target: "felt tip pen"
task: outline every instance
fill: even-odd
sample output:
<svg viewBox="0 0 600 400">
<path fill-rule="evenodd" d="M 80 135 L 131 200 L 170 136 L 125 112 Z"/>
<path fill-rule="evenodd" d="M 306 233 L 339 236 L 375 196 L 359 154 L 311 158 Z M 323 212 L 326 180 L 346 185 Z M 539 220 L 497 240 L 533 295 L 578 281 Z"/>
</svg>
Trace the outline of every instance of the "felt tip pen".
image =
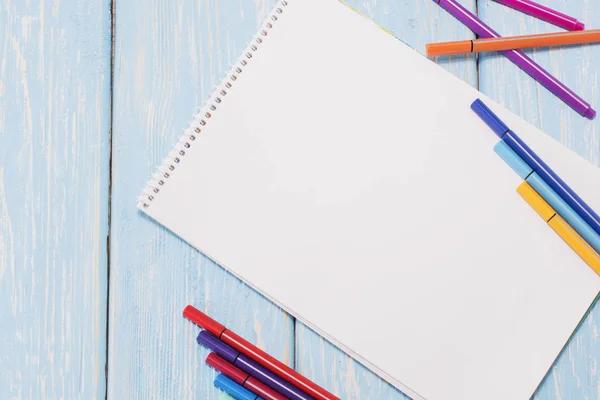
<svg viewBox="0 0 600 400">
<path fill-rule="evenodd" d="M 304 392 L 265 368 L 259 364 L 221 341 L 207 331 L 201 331 L 197 338 L 198 343 L 216 353 L 223 359 L 238 368 L 247 373 L 266 385 L 282 394 L 287 398 L 293 400 L 313 400 L 315 399 Z"/>
<path fill-rule="evenodd" d="M 508 50 L 501 53 L 538 82 L 548 89 L 560 99 L 584 117 L 591 119 L 595 117 L 596 111 L 592 109 L 589 103 L 584 100 L 556 78 L 549 73 L 527 56 L 521 50 Z M 433 0 L 448 12 L 471 30 L 482 38 L 498 38 L 502 37 L 472 13 L 455 0 Z"/>
<path fill-rule="evenodd" d="M 292 384 L 311 396 L 318 400 L 340 400 L 340 399 L 300 374 L 291 368 L 229 330 L 224 326 L 190 305 L 184 309 L 183 315 L 197 325 L 211 333 L 222 341 Z"/>
<path fill-rule="evenodd" d="M 446 42 L 428 44 L 426 47 L 427 55 L 432 56 L 450 55 L 496 51 L 542 47 L 559 46 L 582 44 L 596 43 L 600 42 L 600 30 L 586 30 L 588 31 L 567 32 L 563 32 L 507 37 Z"/>
<path fill-rule="evenodd" d="M 600 253 L 600 237 L 569 205 L 528 165 L 503 141 L 499 141 L 494 148 L 495 152 L 523 179 L 562 217 L 566 220 L 573 229 L 595 250 Z"/>
<path fill-rule="evenodd" d="M 251 376 L 247 373 L 237 368 L 219 356 L 215 353 L 210 353 L 206 359 L 206 363 L 236 383 L 255 394 L 266 400 L 287 400 L 287 398 L 282 395 Z"/>
<path fill-rule="evenodd" d="M 224 374 L 219 374 L 214 381 L 214 385 L 237 400 L 264 400 L 260 397 L 259 397 L 228 378 Z"/>
<path fill-rule="evenodd" d="M 493 0 L 499 3 L 512 8 L 539 19 L 550 23 L 554 25 L 570 31 L 577 31 L 585 29 L 585 25 L 574 18 L 530 0 Z"/>
<path fill-rule="evenodd" d="M 473 111 L 530 167 L 598 234 L 600 234 L 600 217 L 540 158 L 513 132 L 478 98 L 471 106 Z"/>
<path fill-rule="evenodd" d="M 564 241 L 587 263 L 596 273 L 600 275 L 600 257 L 578 233 L 539 195 L 527 182 L 523 182 L 516 190 L 526 202 L 543 218 Z"/>
</svg>

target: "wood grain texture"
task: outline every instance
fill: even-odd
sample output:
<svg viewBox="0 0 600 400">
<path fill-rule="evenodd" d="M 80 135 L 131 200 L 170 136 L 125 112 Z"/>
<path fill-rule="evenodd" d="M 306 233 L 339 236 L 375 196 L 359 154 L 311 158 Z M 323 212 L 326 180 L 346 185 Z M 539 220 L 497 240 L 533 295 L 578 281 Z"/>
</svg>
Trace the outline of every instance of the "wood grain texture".
<svg viewBox="0 0 600 400">
<path fill-rule="evenodd" d="M 600 125 L 598 120 L 592 121 L 584 119 L 507 60 L 498 54 L 487 54 L 480 57 L 480 90 L 488 95 L 596 165 L 600 165 Z M 535 400 L 570 399 L 600 399 L 600 376 L 597 370 L 600 359 L 600 340 L 598 336 L 600 325 L 600 306 L 596 305 L 582 324 L 538 390 Z M 588 45 L 564 48 L 527 50 L 527 54 L 595 107 L 600 107 L 600 45 Z M 489 0 L 479 0 L 479 15 L 502 35 L 512 35 L 560 31 L 557 27 L 530 17 Z M 596 0 L 543 0 L 545 5 L 568 14 L 586 23 L 587 29 L 597 29 L 600 18 L 600 8 Z M 598 186 L 598 181 L 589 183 Z"/>
<path fill-rule="evenodd" d="M 110 0 L 26 0 L 0 0 L 0 319 L 0 363 L 0 398 L 33 399 L 103 398 L 107 389 L 109 399 L 214 399 L 221 395 L 212 385 L 216 373 L 203 364 L 207 352 L 195 344 L 198 329 L 180 316 L 188 302 L 210 313 L 242 335 L 346 399 L 406 399 L 406 397 L 170 233 L 138 212 L 134 200 L 154 169 L 173 146 L 197 107 L 208 97 L 276 0 L 162 0 L 116 1 L 115 86 L 113 97 L 112 179 L 110 250 L 106 245 L 109 218 Z M 597 123 L 584 120 L 503 58 L 494 54 L 475 57 L 445 57 L 434 60 L 452 73 L 502 103 L 595 164 L 600 165 L 600 130 Z M 349 4 L 395 34 L 401 40 L 422 53 L 429 41 L 466 39 L 474 36 L 430 0 L 349 0 Z M 599 327 L 600 307 L 594 307 L 541 386 L 534 399 L 600 399 L 600 381 L 597 370 L 600 353 Z M 600 104 L 600 45 L 565 49 L 533 50 L 528 53 L 592 103 Z M 464 4 L 504 35 L 552 31 L 557 29 L 488 0 L 464 0 Z M 547 4 L 593 25 L 600 17 L 596 0 L 543 0 Z M 108 388 L 104 380 L 107 322 L 108 327 Z M 108 249 L 110 253 L 110 294 L 107 285 Z M 107 295 L 111 304 L 107 321 L 106 312 Z"/>
<path fill-rule="evenodd" d="M 113 136 L 111 258 L 109 327 L 109 398 L 120 399 L 218 399 L 218 391 L 212 386 L 216 373 L 204 364 L 208 352 L 195 343 L 199 329 L 180 315 L 188 302 L 207 312 L 238 333 L 289 364 L 294 362 L 293 321 L 286 314 L 137 210 L 136 199 L 146 182 L 179 138 L 197 108 L 208 97 L 256 31 L 259 24 L 274 5 L 275 1 L 191 0 L 171 1 L 146 0 L 142 1 L 117 1 L 116 20 L 114 115 Z"/>
<path fill-rule="evenodd" d="M 0 399 L 104 399 L 105 390 L 108 204 L 110 101 L 110 8 L 107 0 L 78 0 L 67 2 L 21 1 L 1 0 L 0 8 L 0 344 Z"/>
</svg>

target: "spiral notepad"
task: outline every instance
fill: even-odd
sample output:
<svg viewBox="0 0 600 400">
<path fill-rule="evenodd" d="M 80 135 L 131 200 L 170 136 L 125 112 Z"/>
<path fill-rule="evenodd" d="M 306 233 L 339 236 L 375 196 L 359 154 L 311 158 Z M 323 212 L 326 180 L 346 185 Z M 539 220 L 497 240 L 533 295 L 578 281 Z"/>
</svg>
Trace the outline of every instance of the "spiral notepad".
<svg viewBox="0 0 600 400">
<path fill-rule="evenodd" d="M 468 107 L 479 96 L 597 211 L 600 207 L 600 182 L 600 170 L 471 88 L 337 0 L 290 0 L 279 2 L 255 37 L 197 116 L 139 198 L 140 209 L 413 398 L 430 400 L 529 399 L 600 290 L 600 278 L 515 193 L 520 180 L 492 151 L 497 139 Z"/>
</svg>

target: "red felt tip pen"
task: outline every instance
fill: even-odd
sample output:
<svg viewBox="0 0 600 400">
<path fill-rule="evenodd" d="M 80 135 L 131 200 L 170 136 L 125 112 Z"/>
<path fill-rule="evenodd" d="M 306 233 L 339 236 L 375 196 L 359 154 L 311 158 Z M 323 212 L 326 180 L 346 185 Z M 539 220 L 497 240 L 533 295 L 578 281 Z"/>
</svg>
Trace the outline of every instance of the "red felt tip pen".
<svg viewBox="0 0 600 400">
<path fill-rule="evenodd" d="M 340 400 L 340 399 L 314 383 L 294 370 L 247 341 L 228 329 L 223 325 L 214 320 L 189 304 L 183 311 L 183 316 L 218 338 L 222 341 L 266 368 L 310 395 L 319 400 Z"/>
<path fill-rule="evenodd" d="M 287 400 L 287 398 L 264 384 L 248 374 L 229 363 L 214 353 L 210 353 L 206 359 L 206 363 L 246 389 L 266 400 Z"/>
</svg>

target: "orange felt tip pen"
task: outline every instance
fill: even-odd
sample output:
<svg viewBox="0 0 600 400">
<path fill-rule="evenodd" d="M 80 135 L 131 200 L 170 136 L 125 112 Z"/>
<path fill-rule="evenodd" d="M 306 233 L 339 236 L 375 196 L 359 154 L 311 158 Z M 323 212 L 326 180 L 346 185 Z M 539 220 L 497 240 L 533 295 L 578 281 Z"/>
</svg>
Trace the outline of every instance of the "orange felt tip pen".
<svg viewBox="0 0 600 400">
<path fill-rule="evenodd" d="M 512 50 L 530 48 L 560 46 L 595 43 L 600 43 L 600 30 L 589 30 L 583 31 L 564 32 L 518 36 L 448 42 L 433 43 L 426 46 L 427 55 L 432 56 L 452 55 L 483 52 Z"/>
</svg>

